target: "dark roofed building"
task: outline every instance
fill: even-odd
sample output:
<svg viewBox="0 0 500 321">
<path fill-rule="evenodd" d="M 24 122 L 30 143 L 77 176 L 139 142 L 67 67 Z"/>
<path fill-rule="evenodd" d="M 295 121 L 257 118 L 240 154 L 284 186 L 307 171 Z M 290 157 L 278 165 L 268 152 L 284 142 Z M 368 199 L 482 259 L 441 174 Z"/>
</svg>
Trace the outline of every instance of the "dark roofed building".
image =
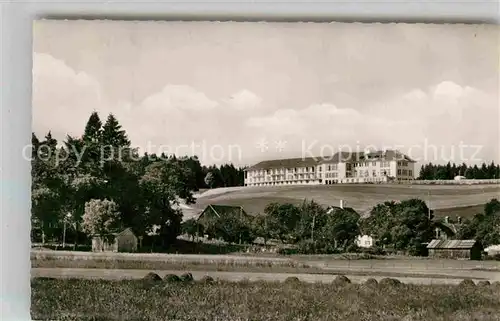
<svg viewBox="0 0 500 321">
<path fill-rule="evenodd" d="M 217 218 L 224 217 L 232 215 L 241 216 L 249 216 L 245 211 L 242 206 L 220 205 L 211 204 L 206 207 L 200 214 L 197 220 L 203 224 L 203 221 L 208 220 L 212 218 Z"/>
<path fill-rule="evenodd" d="M 287 168 L 291 168 L 309 166 L 315 166 L 320 163 L 320 159 L 312 157 L 307 158 L 293 158 L 287 159 L 269 160 L 260 162 L 244 170 L 248 171 L 260 169 L 268 169 Z"/>
<path fill-rule="evenodd" d="M 480 260 L 482 256 L 482 251 L 483 249 L 480 243 L 475 240 L 449 240 L 433 239 L 427 246 L 429 253 L 429 257 L 437 258 L 456 259 L 461 259 Z"/>
</svg>

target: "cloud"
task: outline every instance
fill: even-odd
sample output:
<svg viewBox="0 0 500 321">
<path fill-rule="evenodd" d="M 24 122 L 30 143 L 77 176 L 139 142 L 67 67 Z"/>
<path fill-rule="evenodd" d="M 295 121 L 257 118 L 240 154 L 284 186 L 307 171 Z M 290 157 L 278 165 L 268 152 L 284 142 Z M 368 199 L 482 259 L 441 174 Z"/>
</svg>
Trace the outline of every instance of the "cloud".
<svg viewBox="0 0 500 321">
<path fill-rule="evenodd" d="M 498 158 L 499 137 L 498 132 L 499 116 L 497 96 L 488 94 L 473 87 L 465 86 L 449 81 L 444 81 L 428 88 L 416 88 L 380 103 L 371 105 L 361 111 L 349 108 L 343 108 L 331 103 L 314 104 L 300 110 L 280 109 L 269 115 L 249 118 L 245 123 L 247 127 L 259 130 L 261 134 L 276 140 L 286 136 L 296 149 L 301 141 L 314 141 L 335 146 L 357 142 L 361 145 L 371 144 L 384 147 L 394 146 L 404 150 L 416 145 L 420 146 L 423 152 L 425 143 L 440 148 L 437 158 L 443 155 L 458 157 L 458 146 L 461 142 L 467 145 L 483 145 L 482 152 L 477 156 L 486 159 Z M 469 156 L 475 152 L 470 148 Z M 498 129 L 492 133 L 492 128 Z"/>
<path fill-rule="evenodd" d="M 80 135 L 92 110 L 97 110 L 103 119 L 111 112 L 117 117 L 134 145 L 142 147 L 153 145 L 153 152 L 162 146 L 170 150 L 193 143 L 205 145 L 206 149 L 218 144 L 227 151 L 228 146 L 235 143 L 244 150 L 243 159 L 234 161 L 241 163 L 264 156 L 256 151 L 255 143 L 261 136 L 272 142 L 282 140 L 287 142 L 285 152 L 264 157 L 301 156 L 303 143 L 317 142 L 315 154 L 326 144 L 334 148 L 346 144 L 372 145 L 386 147 L 402 145 L 402 151 L 407 146 L 422 144 L 424 140 L 433 145 L 449 147 L 461 141 L 466 144 L 483 146 L 480 157 L 487 159 L 498 158 L 499 132 L 498 97 L 469 86 L 463 86 L 451 81 L 443 81 L 427 88 L 415 88 L 379 103 L 374 103 L 359 109 L 349 108 L 330 102 L 311 103 L 300 109 L 291 108 L 271 109 L 259 96 L 246 88 L 225 97 L 214 98 L 188 85 L 168 84 L 136 105 L 127 100 L 110 103 L 102 92 L 101 84 L 91 75 L 71 68 L 65 62 L 47 54 L 34 53 L 33 69 L 33 112 L 35 133 L 44 135 L 49 129 L 62 140 L 66 134 Z M 199 148 L 193 151 L 207 164 L 213 161 L 208 152 Z"/>
<path fill-rule="evenodd" d="M 467 126 L 467 120 L 465 116 L 474 110 L 480 115 L 491 115 L 497 111 L 497 99 L 495 95 L 491 95 L 469 86 L 462 86 L 450 81 L 444 81 L 429 88 L 425 91 L 421 89 L 415 89 L 399 97 L 389 100 L 383 109 L 390 118 L 395 119 L 406 116 L 410 114 L 414 121 L 419 122 L 426 128 L 425 124 L 431 123 L 435 120 L 446 121 L 442 125 L 459 124 L 463 126 Z M 376 112 L 382 109 L 379 105 L 371 109 Z"/>
<path fill-rule="evenodd" d="M 230 98 L 224 101 L 231 107 L 237 110 L 253 110 L 257 108 L 261 107 L 262 99 L 254 93 L 246 89 L 244 89 L 230 96 Z"/>
<path fill-rule="evenodd" d="M 183 85 L 166 85 L 161 91 L 153 94 L 148 97 L 142 102 L 141 107 L 151 110 L 157 111 L 168 112 L 172 110 L 177 111 L 185 110 L 196 111 L 211 111 L 219 105 L 216 101 L 209 99 L 204 93 L 200 92 L 189 86 Z"/>
<path fill-rule="evenodd" d="M 144 148 L 150 147 L 149 152 L 160 153 L 159 148 L 168 153 L 178 151 L 179 154 L 196 154 L 202 161 L 211 162 L 210 148 L 218 148 L 224 150 L 224 153 L 229 153 L 228 149 L 235 144 L 244 146 L 245 134 L 241 129 L 245 118 L 240 111 L 256 109 L 262 100 L 257 95 L 247 90 L 243 90 L 231 95 L 229 99 L 210 99 L 206 94 L 186 85 L 167 85 L 160 91 L 151 95 L 135 106 L 130 107 L 128 114 L 118 119 L 127 131 L 133 143 Z"/>
<path fill-rule="evenodd" d="M 284 136 L 291 137 L 297 141 L 304 140 L 313 140 L 322 139 L 330 136 L 334 133 L 345 138 L 356 129 L 357 125 L 362 122 L 362 114 L 353 109 L 345 108 L 340 108 L 333 104 L 325 103 L 313 104 L 303 109 L 296 110 L 292 109 L 280 109 L 268 116 L 256 117 L 249 118 L 246 122 L 246 126 L 259 130 L 264 135 L 270 136 L 273 139 L 280 139 Z"/>
<path fill-rule="evenodd" d="M 86 87 L 93 87 L 98 88 L 99 86 L 98 82 L 93 78 L 84 72 L 77 72 L 65 64 L 64 61 L 57 59 L 50 55 L 45 53 L 34 53 L 33 71 L 33 75 L 37 78 L 37 77 L 50 75 L 53 79 L 69 80 L 75 84 L 79 86 Z"/>
<path fill-rule="evenodd" d="M 74 70 L 63 61 L 55 58 L 49 54 L 39 53 L 34 53 L 33 58 L 33 115 L 34 131 L 39 135 L 43 135 L 49 130 L 59 134 L 60 138 L 64 138 L 66 133 L 75 134 L 81 134 L 91 111 L 102 109 L 103 103 L 100 85 L 98 81 L 91 76 L 84 72 Z"/>
</svg>

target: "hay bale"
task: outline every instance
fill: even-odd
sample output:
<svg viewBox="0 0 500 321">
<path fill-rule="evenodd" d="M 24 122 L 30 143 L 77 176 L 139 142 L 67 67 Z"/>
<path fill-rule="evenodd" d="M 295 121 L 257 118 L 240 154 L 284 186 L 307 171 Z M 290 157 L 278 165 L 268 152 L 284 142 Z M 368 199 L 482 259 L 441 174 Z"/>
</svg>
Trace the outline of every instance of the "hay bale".
<svg viewBox="0 0 500 321">
<path fill-rule="evenodd" d="M 333 284 L 337 286 L 343 286 L 351 283 L 351 280 L 345 276 L 343 275 L 339 275 L 334 279 Z"/>
<path fill-rule="evenodd" d="M 460 282 L 459 286 L 467 286 L 465 287 L 475 286 L 474 280 L 473 282 L 471 279 L 465 279 Z"/>
<path fill-rule="evenodd" d="M 143 278 L 144 281 L 153 282 L 161 281 L 162 279 L 158 274 L 151 272 L 150 272 L 145 276 Z"/>
<path fill-rule="evenodd" d="M 189 273 L 185 273 L 180 276 L 180 280 L 183 282 L 192 282 L 194 279 L 191 273 L 187 272 Z"/>
<path fill-rule="evenodd" d="M 287 277 L 284 282 L 288 284 L 296 284 L 300 283 L 300 281 L 298 277 L 294 277 L 294 276 L 292 277 Z"/>
<path fill-rule="evenodd" d="M 487 280 L 481 280 L 483 281 L 479 281 L 477 285 L 480 286 L 484 287 L 486 286 L 490 286 L 491 283 Z"/>
<path fill-rule="evenodd" d="M 201 280 L 202 283 L 209 284 L 214 283 L 215 281 L 211 276 L 205 275 L 207 276 L 204 276 Z"/>
<path fill-rule="evenodd" d="M 378 283 L 382 286 L 399 286 L 401 283 L 402 282 L 397 279 L 391 278 L 384 278 Z"/>
<path fill-rule="evenodd" d="M 166 282 L 171 283 L 180 282 L 181 280 L 177 275 L 173 274 L 167 274 L 164 278 L 163 280 Z"/>
<path fill-rule="evenodd" d="M 378 281 L 376 279 L 372 278 L 368 278 L 364 283 L 364 285 L 369 286 L 376 286 L 378 285 Z"/>
</svg>

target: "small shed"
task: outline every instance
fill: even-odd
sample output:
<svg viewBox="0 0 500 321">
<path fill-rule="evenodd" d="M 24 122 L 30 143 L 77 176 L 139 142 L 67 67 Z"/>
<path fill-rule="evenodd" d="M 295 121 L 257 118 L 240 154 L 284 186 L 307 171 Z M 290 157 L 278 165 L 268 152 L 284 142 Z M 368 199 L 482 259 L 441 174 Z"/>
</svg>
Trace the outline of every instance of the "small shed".
<svg viewBox="0 0 500 321">
<path fill-rule="evenodd" d="M 437 258 L 456 259 L 461 259 L 480 260 L 482 256 L 482 247 L 480 243 L 475 240 L 447 240 L 433 239 L 427 246 L 429 253 L 429 257 Z"/>
<path fill-rule="evenodd" d="M 127 228 L 122 231 L 118 233 L 113 233 L 109 235 L 105 236 L 94 236 L 92 239 L 92 252 L 136 252 L 137 250 L 138 239 L 130 228 Z"/>
</svg>

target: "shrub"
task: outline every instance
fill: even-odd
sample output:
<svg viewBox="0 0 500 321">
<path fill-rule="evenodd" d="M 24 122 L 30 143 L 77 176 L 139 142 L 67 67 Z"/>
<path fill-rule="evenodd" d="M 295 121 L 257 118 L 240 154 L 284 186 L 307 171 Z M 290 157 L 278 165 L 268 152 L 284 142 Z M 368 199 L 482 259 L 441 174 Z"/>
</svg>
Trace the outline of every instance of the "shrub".
<svg viewBox="0 0 500 321">
<path fill-rule="evenodd" d="M 361 252 L 361 248 L 356 244 L 354 243 L 349 244 L 346 248 L 346 252 L 349 253 L 359 253 Z"/>
<path fill-rule="evenodd" d="M 475 286 L 474 280 L 473 282 L 471 279 L 463 279 L 465 280 L 461 281 L 459 285 L 462 286 Z"/>
<path fill-rule="evenodd" d="M 376 286 L 378 285 L 378 281 L 377 280 L 373 278 L 370 278 L 366 280 L 364 284 L 368 286 Z"/>
<path fill-rule="evenodd" d="M 484 258 L 486 260 L 500 261 L 500 254 L 495 254 L 491 255 L 485 255 Z"/>
<path fill-rule="evenodd" d="M 386 251 L 382 248 L 378 246 L 375 246 L 367 249 L 363 249 L 363 252 L 373 255 L 385 255 L 387 254 Z"/>
<path fill-rule="evenodd" d="M 180 280 L 184 282 L 192 282 L 194 279 L 191 273 L 185 273 L 180 276 Z"/>
<path fill-rule="evenodd" d="M 341 286 L 346 285 L 351 283 L 350 279 L 343 275 L 339 275 L 334 279 L 333 284 L 336 285 Z"/>
<path fill-rule="evenodd" d="M 399 279 L 389 278 L 384 278 L 378 283 L 382 286 L 397 286 L 401 284 L 401 281 L 397 280 Z"/>
<path fill-rule="evenodd" d="M 297 250 L 299 254 L 313 254 L 317 253 L 316 248 L 316 243 L 309 239 L 305 239 L 307 240 L 300 241 L 297 245 Z"/>
<path fill-rule="evenodd" d="M 164 277 L 164 281 L 169 283 L 180 282 L 181 280 L 177 275 L 173 274 L 168 274 Z"/>
<path fill-rule="evenodd" d="M 144 276 L 143 280 L 148 281 L 154 282 L 159 281 L 163 280 L 162 279 L 158 274 L 151 272 L 150 272 L 145 276 Z"/>
</svg>

